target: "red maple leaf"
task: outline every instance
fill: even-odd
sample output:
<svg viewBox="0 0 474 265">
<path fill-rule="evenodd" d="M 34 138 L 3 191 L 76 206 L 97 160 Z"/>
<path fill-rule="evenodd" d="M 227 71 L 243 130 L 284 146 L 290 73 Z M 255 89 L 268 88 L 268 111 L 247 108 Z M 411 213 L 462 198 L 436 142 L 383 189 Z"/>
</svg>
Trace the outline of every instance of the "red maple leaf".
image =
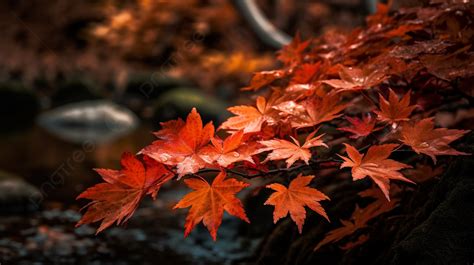
<svg viewBox="0 0 474 265">
<path fill-rule="evenodd" d="M 344 110 L 347 106 L 347 104 L 341 103 L 339 96 L 335 95 L 326 95 L 328 96 L 321 97 L 315 96 L 303 102 L 302 105 L 305 112 L 298 116 L 294 116 L 291 122 L 292 127 L 296 128 L 300 128 L 309 127 L 317 125 L 321 123 L 330 121 L 341 116 L 340 112 Z"/>
<path fill-rule="evenodd" d="M 180 130 L 185 126 L 185 122 L 180 118 L 178 119 L 160 123 L 162 129 L 153 133 L 156 137 L 161 139 L 164 140 L 170 140 L 177 137 L 179 133 Z"/>
<path fill-rule="evenodd" d="M 438 166 L 434 167 L 428 164 L 425 164 L 417 163 L 414 169 L 408 169 L 405 171 L 405 175 L 414 181 L 418 183 L 421 183 L 427 181 L 440 175 L 444 172 L 444 170 L 443 166 Z"/>
<path fill-rule="evenodd" d="M 206 163 L 201 157 L 200 153 L 202 148 L 207 145 L 214 134 L 214 127 L 211 121 L 203 127 L 203 124 L 200 116 L 197 112 L 194 107 L 186 119 L 186 123 L 182 126 L 177 126 L 181 122 L 169 123 L 170 126 L 164 129 L 168 129 L 171 133 L 166 133 L 162 131 L 158 132 L 158 135 L 166 134 L 166 140 L 158 140 L 143 149 L 141 153 L 151 157 L 152 158 L 161 163 L 173 166 L 177 166 L 177 172 L 179 177 L 188 174 L 197 172 L 201 168 L 205 167 Z M 171 136 L 176 132 L 175 136 Z"/>
<path fill-rule="evenodd" d="M 146 156 L 143 157 L 145 165 L 136 158 L 130 153 L 126 152 L 122 156 L 121 162 L 123 170 L 95 169 L 102 177 L 105 182 L 96 185 L 88 189 L 78 196 L 77 199 L 88 199 L 93 201 L 84 207 L 87 211 L 76 226 L 97 222 L 102 220 L 101 224 L 97 231 L 97 234 L 110 226 L 115 222 L 119 225 L 127 221 L 133 214 L 142 198 L 146 195 L 150 195 L 155 198 L 158 191 L 162 185 L 173 177 L 173 174 L 161 164 Z"/>
<path fill-rule="evenodd" d="M 369 113 L 368 115 L 364 115 L 362 119 L 355 117 L 357 118 L 346 117 L 346 120 L 353 126 L 349 127 L 342 127 L 337 129 L 339 130 L 349 132 L 354 134 L 348 137 L 355 139 L 367 136 L 373 132 L 382 129 L 381 127 L 375 128 L 376 123 L 376 119 L 374 119 Z"/>
<path fill-rule="evenodd" d="M 335 88 L 335 92 L 354 91 L 365 89 L 378 85 L 382 82 L 387 78 L 386 73 L 386 69 L 363 69 L 352 67 L 348 67 L 340 66 L 340 70 L 339 75 L 340 79 L 322 80 L 321 82 Z"/>
<path fill-rule="evenodd" d="M 325 211 L 322 207 L 319 202 L 323 200 L 330 200 L 326 195 L 314 188 L 308 187 L 309 184 L 314 177 L 315 176 L 304 176 L 300 175 L 291 181 L 288 188 L 278 183 L 272 183 L 266 187 L 277 191 L 270 195 L 264 205 L 271 205 L 275 206 L 273 215 L 274 223 L 290 214 L 291 218 L 298 226 L 299 233 L 302 233 L 302 229 L 306 216 L 306 211 L 304 207 L 306 206 L 319 214 L 329 221 L 329 219 Z"/>
<path fill-rule="evenodd" d="M 468 130 L 458 130 L 442 128 L 434 128 L 433 118 L 426 118 L 411 125 L 407 123 L 403 124 L 401 131 L 401 141 L 412 148 L 417 154 L 423 153 L 431 157 L 436 164 L 436 155 L 468 155 L 470 154 L 458 151 L 449 146 L 450 143 L 460 138 L 470 131 Z"/>
<path fill-rule="evenodd" d="M 410 97 L 411 91 L 409 91 L 399 100 L 395 92 L 391 88 L 389 91 L 389 97 L 387 101 L 383 96 L 379 94 L 379 98 L 380 110 L 373 111 L 378 115 L 378 119 L 384 122 L 392 124 L 396 124 L 397 122 L 409 120 L 410 115 L 417 106 L 415 105 L 410 106 Z"/>
<path fill-rule="evenodd" d="M 186 218 L 185 227 L 185 237 L 189 234 L 198 223 L 202 221 L 209 231 L 212 238 L 215 241 L 217 237 L 217 231 L 222 221 L 224 210 L 230 214 L 250 223 L 245 213 L 242 202 L 234 196 L 249 184 L 230 178 L 225 180 L 226 174 L 223 170 L 216 176 L 211 185 L 205 180 L 198 178 L 192 178 L 184 180 L 187 186 L 194 190 L 182 198 L 174 207 L 174 209 L 191 207 Z"/>
<path fill-rule="evenodd" d="M 321 62 L 316 62 L 318 63 L 310 64 L 303 64 L 297 68 L 294 72 L 293 78 L 292 78 L 290 83 L 293 84 L 306 84 L 311 82 L 311 81 L 316 75 L 319 71 L 321 67 Z"/>
<path fill-rule="evenodd" d="M 400 180 L 411 183 L 415 183 L 405 177 L 398 171 L 406 168 L 411 168 L 411 166 L 396 161 L 388 158 L 392 152 L 398 145 L 396 144 L 375 145 L 370 147 L 365 155 L 360 154 L 354 147 L 348 144 L 344 144 L 346 147 L 346 151 L 349 157 L 340 156 L 344 161 L 341 166 L 341 168 L 348 167 L 352 167 L 352 176 L 354 180 L 362 179 L 368 176 L 377 184 L 384 194 L 388 201 L 390 199 L 389 195 L 390 185 L 390 179 Z"/>
<path fill-rule="evenodd" d="M 279 51 L 278 50 L 278 55 L 277 59 L 284 63 L 287 66 L 296 64 L 302 61 L 303 59 L 303 53 L 309 45 L 311 42 L 310 40 L 302 41 L 301 42 L 300 34 L 297 33 L 292 42 L 285 46 Z"/>
</svg>

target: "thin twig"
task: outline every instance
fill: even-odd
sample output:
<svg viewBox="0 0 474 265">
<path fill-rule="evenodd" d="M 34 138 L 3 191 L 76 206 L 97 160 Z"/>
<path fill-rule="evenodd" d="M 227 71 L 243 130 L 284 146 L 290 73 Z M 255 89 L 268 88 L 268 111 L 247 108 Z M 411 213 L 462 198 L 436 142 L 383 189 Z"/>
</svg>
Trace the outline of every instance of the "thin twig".
<svg viewBox="0 0 474 265">
<path fill-rule="evenodd" d="M 331 159 L 319 160 L 311 160 L 311 163 L 307 164 L 302 164 L 294 166 L 287 168 L 278 168 L 266 171 L 260 171 L 260 173 L 252 174 L 248 174 L 244 173 L 231 169 L 226 169 L 227 172 L 237 175 L 241 177 L 249 179 L 259 177 L 283 173 L 284 172 L 291 172 L 299 170 L 306 167 L 311 168 L 316 164 L 320 168 L 322 163 L 326 163 L 331 162 L 341 163 L 342 161 L 336 159 L 330 158 Z M 218 168 L 206 168 L 198 171 L 196 174 L 201 174 L 214 172 L 215 173 L 222 171 Z M 328 166 L 327 168 L 331 168 L 336 166 Z"/>
</svg>

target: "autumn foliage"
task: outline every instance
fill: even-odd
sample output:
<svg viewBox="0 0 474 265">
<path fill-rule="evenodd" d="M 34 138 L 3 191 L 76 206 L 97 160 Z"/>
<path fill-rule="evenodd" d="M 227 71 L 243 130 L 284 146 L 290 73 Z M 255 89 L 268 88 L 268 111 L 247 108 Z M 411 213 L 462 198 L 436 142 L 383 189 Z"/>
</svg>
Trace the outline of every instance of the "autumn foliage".
<svg viewBox="0 0 474 265">
<path fill-rule="evenodd" d="M 359 192 L 360 197 L 371 198 L 372 202 L 362 208 L 357 205 L 350 219 L 340 221 L 341 227 L 329 232 L 321 242 L 313 242 L 317 249 L 329 243 L 334 243 L 362 228 L 372 219 L 395 208 L 406 189 L 414 186 L 418 180 L 411 168 L 416 165 L 434 171 L 446 155 L 469 155 L 452 147 L 452 143 L 466 134 L 467 130 L 438 128 L 435 113 L 448 104 L 465 105 L 473 94 L 462 80 L 473 77 L 474 51 L 472 47 L 474 32 L 473 27 L 462 28 L 464 21 L 474 18 L 474 10 L 463 4 L 434 4 L 425 8 L 403 9 L 390 16 L 386 6 L 380 5 L 378 12 L 367 19 L 367 29 L 356 29 L 350 34 L 329 32 L 319 38 L 302 41 L 298 36 L 277 54 L 282 64 L 281 69 L 256 73 L 245 90 L 258 92 L 255 104 L 230 107 L 231 117 L 216 129 L 212 123 L 204 124 L 197 110 L 193 109 L 184 121 L 180 119 L 161 123 L 162 129 L 154 133 L 158 139 L 142 149 L 136 157 L 126 152 L 122 158 L 122 170 L 96 169 L 105 182 L 88 189 L 78 197 L 91 200 L 84 216 L 78 225 L 102 221 L 98 233 L 115 222 L 120 225 L 130 218 L 143 197 L 150 195 L 154 198 L 163 184 L 174 179 L 182 181 L 192 190 L 179 201 L 174 208 L 190 208 L 185 223 L 185 235 L 189 234 L 196 225 L 202 222 L 215 241 L 224 211 L 251 224 L 242 202 L 236 195 L 250 185 L 247 179 L 260 178 L 273 181 L 263 186 L 272 192 L 264 204 L 274 207 L 273 219 L 275 223 L 289 214 L 301 234 L 308 210 L 321 215 L 321 222 L 331 221 L 338 222 L 339 216 L 328 216 L 324 208 L 331 207 L 330 192 L 322 192 L 312 185 L 313 178 L 333 178 L 334 185 L 342 178 L 350 178 L 354 181 L 371 181 L 374 187 Z M 363 234 L 341 248 L 349 248 L 362 244 L 369 238 Z M 209 180 L 209 173 L 214 173 L 214 180 Z"/>
</svg>

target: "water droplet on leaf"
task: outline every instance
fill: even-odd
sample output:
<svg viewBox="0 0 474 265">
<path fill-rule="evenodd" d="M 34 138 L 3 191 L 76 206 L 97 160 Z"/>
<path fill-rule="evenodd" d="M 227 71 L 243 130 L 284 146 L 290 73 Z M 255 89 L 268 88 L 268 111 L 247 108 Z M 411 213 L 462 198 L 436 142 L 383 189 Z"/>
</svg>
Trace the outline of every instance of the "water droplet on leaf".
<svg viewBox="0 0 474 265">
<path fill-rule="evenodd" d="M 426 148 L 430 146 L 427 142 L 422 142 L 420 145 L 420 147 Z"/>
</svg>

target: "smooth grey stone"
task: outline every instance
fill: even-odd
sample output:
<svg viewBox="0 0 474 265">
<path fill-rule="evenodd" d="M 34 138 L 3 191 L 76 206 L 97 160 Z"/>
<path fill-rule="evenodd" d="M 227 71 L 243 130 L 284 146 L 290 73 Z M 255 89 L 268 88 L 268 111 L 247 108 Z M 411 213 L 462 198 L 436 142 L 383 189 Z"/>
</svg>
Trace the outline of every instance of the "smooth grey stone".
<svg viewBox="0 0 474 265">
<path fill-rule="evenodd" d="M 98 143 L 109 142 L 132 131 L 138 126 L 139 122 L 138 118 L 133 112 L 126 108 L 106 100 L 92 100 L 68 104 L 43 113 L 37 118 L 37 123 L 51 133 L 64 140 L 75 143 L 82 143 L 87 142 Z"/>
<path fill-rule="evenodd" d="M 40 209 L 42 201 L 42 196 L 39 190 L 35 187 L 18 177 L 4 172 L 0 172 L 0 214 L 5 215 L 9 214 L 13 214 L 28 213 L 36 211 Z"/>
</svg>

